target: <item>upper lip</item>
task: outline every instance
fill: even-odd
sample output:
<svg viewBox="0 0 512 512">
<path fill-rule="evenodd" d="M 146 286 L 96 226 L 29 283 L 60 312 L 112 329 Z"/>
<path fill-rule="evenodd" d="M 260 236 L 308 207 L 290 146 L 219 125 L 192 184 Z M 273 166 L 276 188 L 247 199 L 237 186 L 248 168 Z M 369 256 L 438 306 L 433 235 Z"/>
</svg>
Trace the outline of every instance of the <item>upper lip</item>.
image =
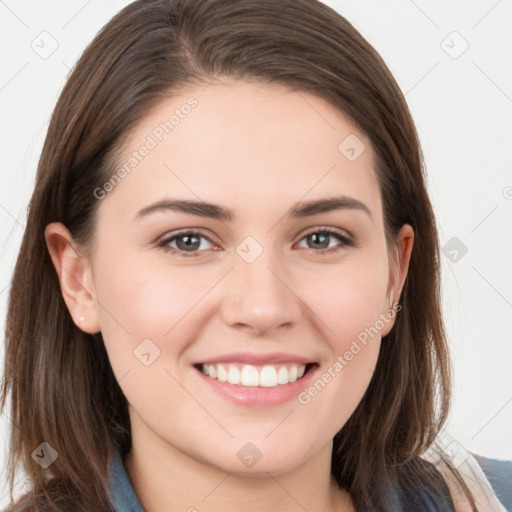
<svg viewBox="0 0 512 512">
<path fill-rule="evenodd" d="M 260 354 L 244 352 L 226 354 L 200 361 L 198 364 L 238 363 L 242 363 L 256 365 L 287 363 L 294 363 L 304 365 L 315 362 L 312 359 L 288 353 L 282 353 Z"/>
</svg>

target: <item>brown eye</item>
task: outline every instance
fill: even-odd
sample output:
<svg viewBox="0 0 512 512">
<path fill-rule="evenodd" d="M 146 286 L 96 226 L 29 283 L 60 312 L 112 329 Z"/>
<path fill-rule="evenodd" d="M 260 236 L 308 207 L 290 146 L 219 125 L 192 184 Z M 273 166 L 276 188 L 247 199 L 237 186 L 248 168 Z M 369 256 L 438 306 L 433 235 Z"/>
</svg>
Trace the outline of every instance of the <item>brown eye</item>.
<svg viewBox="0 0 512 512">
<path fill-rule="evenodd" d="M 309 247 L 314 249 L 318 248 L 323 249 L 329 247 L 330 240 L 332 237 L 331 235 L 323 233 L 314 233 L 306 236 L 306 242 Z"/>
<path fill-rule="evenodd" d="M 177 248 L 181 250 L 188 251 L 193 251 L 198 250 L 201 244 L 201 237 L 194 235 L 182 235 L 175 238 Z"/>
<path fill-rule="evenodd" d="M 304 248 L 320 250 L 335 250 L 344 246 L 351 246 L 355 245 L 351 239 L 337 231 L 323 229 L 325 230 L 319 230 L 306 234 L 301 240 L 298 246 Z"/>
<path fill-rule="evenodd" d="M 195 232 L 182 232 L 166 238 L 159 242 L 158 246 L 171 252 L 177 253 L 183 256 L 196 256 L 205 250 L 215 248 L 215 244 L 207 237 L 201 233 Z"/>
</svg>

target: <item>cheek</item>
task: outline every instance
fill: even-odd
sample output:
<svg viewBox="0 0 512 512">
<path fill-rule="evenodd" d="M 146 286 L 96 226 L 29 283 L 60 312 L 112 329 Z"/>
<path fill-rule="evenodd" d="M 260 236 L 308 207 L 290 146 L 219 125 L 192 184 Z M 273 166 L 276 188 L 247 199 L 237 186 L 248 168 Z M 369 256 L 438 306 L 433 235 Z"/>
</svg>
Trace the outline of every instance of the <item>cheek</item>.
<svg viewBox="0 0 512 512">
<path fill-rule="evenodd" d="M 325 362 L 313 385 L 298 399 L 308 411 L 315 409 L 315 414 L 328 416 L 333 434 L 346 422 L 361 400 L 373 375 L 380 349 L 383 312 L 385 307 L 388 276 L 385 264 L 372 264 L 362 261 L 355 264 L 340 265 L 317 273 L 314 281 L 303 287 L 301 296 L 314 314 L 316 325 L 331 352 L 329 360 Z"/>
<path fill-rule="evenodd" d="M 375 328 L 382 331 L 382 326 L 379 320 L 381 314 L 385 309 L 387 301 L 386 296 L 388 281 L 388 274 L 385 264 L 377 263 L 367 264 L 362 261 L 355 264 L 341 265 L 319 270 L 315 274 L 315 279 L 303 284 L 301 296 L 318 318 L 318 326 L 329 341 L 332 349 L 338 354 L 345 352 L 350 346 L 352 340 L 364 338 L 364 333 L 371 331 L 372 337 L 376 337 Z"/>
<path fill-rule="evenodd" d="M 96 290 L 102 335 L 113 367 L 121 373 L 139 365 L 136 359 L 139 345 L 145 340 L 151 340 L 155 347 L 146 341 L 147 347 L 159 355 L 159 366 L 163 363 L 167 356 L 177 357 L 184 350 L 187 337 L 175 335 L 186 327 L 189 339 L 201 323 L 190 321 L 198 303 L 215 282 L 215 276 L 201 274 L 201 279 L 195 279 L 193 267 L 172 269 L 158 265 L 138 264 L 136 260 L 117 260 L 115 265 L 107 261 L 99 265 L 95 272 Z"/>
<path fill-rule="evenodd" d="M 115 266 L 106 262 L 99 267 L 94 277 L 100 285 L 96 290 L 98 300 L 102 334 L 110 363 L 122 390 L 131 406 L 146 420 L 156 423 L 169 421 L 169 415 L 178 408 L 184 416 L 198 414 L 196 404 L 177 382 L 183 381 L 183 369 L 180 364 L 181 357 L 192 341 L 197 338 L 205 316 L 201 299 L 216 282 L 218 276 L 203 272 L 198 280 L 195 270 L 183 267 L 171 269 L 160 265 L 137 264 L 137 259 L 117 262 Z M 186 437 L 186 429 L 180 434 Z"/>
</svg>

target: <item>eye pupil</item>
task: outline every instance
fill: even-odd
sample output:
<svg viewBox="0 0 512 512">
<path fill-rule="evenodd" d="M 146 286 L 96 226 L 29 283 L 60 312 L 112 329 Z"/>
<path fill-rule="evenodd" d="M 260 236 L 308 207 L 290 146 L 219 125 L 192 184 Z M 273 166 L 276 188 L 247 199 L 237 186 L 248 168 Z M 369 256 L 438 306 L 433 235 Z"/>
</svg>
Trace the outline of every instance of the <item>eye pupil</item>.
<svg viewBox="0 0 512 512">
<path fill-rule="evenodd" d="M 176 239 L 176 244 L 179 249 L 187 251 L 196 250 L 200 247 L 200 237 L 193 235 L 182 235 Z"/>
<path fill-rule="evenodd" d="M 321 233 L 313 233 L 308 236 L 308 246 L 310 241 L 314 244 L 309 246 L 312 248 L 327 248 L 329 245 L 329 239 L 330 235 Z"/>
</svg>

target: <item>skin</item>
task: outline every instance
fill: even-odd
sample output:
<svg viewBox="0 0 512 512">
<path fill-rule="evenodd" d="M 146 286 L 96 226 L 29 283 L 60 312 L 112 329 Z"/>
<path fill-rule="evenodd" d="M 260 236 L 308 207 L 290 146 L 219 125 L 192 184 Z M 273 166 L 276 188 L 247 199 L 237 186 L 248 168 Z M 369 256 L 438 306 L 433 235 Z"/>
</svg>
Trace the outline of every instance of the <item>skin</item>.
<svg viewBox="0 0 512 512">
<path fill-rule="evenodd" d="M 226 400 L 205 385 L 193 363 L 231 352 L 271 353 L 284 352 L 305 356 L 319 364 L 318 376 L 327 371 L 364 329 L 370 327 L 398 301 L 408 269 L 414 234 L 410 225 L 403 226 L 397 238 L 396 259 L 390 258 L 384 235 L 382 204 L 371 143 L 342 113 L 317 96 L 276 86 L 226 80 L 201 89 L 191 88 L 164 101 L 138 124 L 124 149 L 123 162 L 172 111 L 194 96 L 199 104 L 99 203 L 95 238 L 91 251 L 85 255 L 76 250 L 67 228 L 56 222 L 45 229 L 48 246 L 60 280 L 63 296 L 75 323 L 88 334 L 101 331 L 112 367 L 129 404 L 134 447 L 124 462 L 143 507 L 151 512 L 174 510 L 275 511 L 305 509 L 309 511 L 353 510 L 350 498 L 329 476 L 333 436 L 339 431 L 358 405 L 374 372 L 381 340 L 391 329 L 395 320 L 390 320 L 320 393 L 305 405 L 295 399 L 273 407 L 245 407 Z M 234 218 L 229 222 L 168 210 L 133 220 L 139 210 L 164 198 L 199 200 L 214 203 L 232 211 Z M 302 218 L 286 216 L 294 204 L 341 195 L 353 197 L 367 205 L 370 215 L 361 210 L 339 209 Z M 156 245 L 180 229 L 201 229 L 211 242 L 204 238 L 196 257 L 184 257 Z M 313 246 L 306 235 L 330 227 L 357 242 L 349 247 L 334 236 L 327 239 L 331 253 Z M 339 143 L 353 133 L 367 146 L 361 155 L 351 162 L 338 149 Z M 161 350 L 153 364 L 145 366 L 134 355 L 133 350 L 147 337 Z M 264 251 L 253 263 L 247 263 L 235 250 L 248 235 L 254 238 Z M 249 441 L 263 454 L 252 468 L 244 467 L 236 453 Z"/>
</svg>

